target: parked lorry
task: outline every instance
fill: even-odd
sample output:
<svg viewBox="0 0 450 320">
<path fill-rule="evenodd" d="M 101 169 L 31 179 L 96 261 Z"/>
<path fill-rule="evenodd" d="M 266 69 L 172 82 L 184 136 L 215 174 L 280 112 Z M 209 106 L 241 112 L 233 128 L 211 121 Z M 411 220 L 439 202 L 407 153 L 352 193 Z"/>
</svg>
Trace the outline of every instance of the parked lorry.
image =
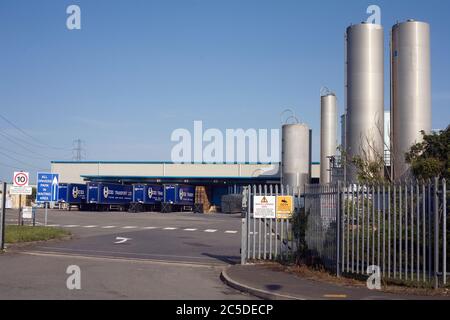
<svg viewBox="0 0 450 320">
<path fill-rule="evenodd" d="M 132 201 L 130 204 L 129 212 L 138 212 L 159 211 L 161 207 L 161 203 L 164 197 L 164 190 L 163 186 L 159 185 L 139 184 L 135 184 L 133 187 L 133 192 Z"/>
<path fill-rule="evenodd" d="M 124 211 L 128 209 L 132 200 L 133 194 L 133 188 L 131 185 L 127 185 L 108 183 L 95 183 L 91 182 L 87 184 L 87 208 L 90 210 L 100 211 L 115 210 Z"/>
<path fill-rule="evenodd" d="M 165 184 L 163 187 L 164 192 L 164 196 L 163 201 L 161 204 L 161 212 L 172 212 L 193 211 L 195 192 L 195 186 L 176 184 Z"/>
<path fill-rule="evenodd" d="M 86 204 L 87 188 L 86 184 L 68 183 L 60 183 L 58 187 L 58 202 L 66 207 L 70 211 L 72 207 L 76 206 L 79 210 L 83 210 L 86 208 Z"/>
</svg>

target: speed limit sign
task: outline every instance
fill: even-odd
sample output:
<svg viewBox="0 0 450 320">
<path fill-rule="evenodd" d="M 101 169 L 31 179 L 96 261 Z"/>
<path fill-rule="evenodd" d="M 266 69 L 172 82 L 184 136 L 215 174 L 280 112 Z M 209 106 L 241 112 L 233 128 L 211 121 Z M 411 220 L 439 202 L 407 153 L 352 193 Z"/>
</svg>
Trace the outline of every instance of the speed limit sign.
<svg viewBox="0 0 450 320">
<path fill-rule="evenodd" d="M 27 172 L 14 172 L 14 176 L 13 181 L 14 186 L 19 187 L 23 187 L 28 186 L 29 182 L 29 173 Z"/>
</svg>

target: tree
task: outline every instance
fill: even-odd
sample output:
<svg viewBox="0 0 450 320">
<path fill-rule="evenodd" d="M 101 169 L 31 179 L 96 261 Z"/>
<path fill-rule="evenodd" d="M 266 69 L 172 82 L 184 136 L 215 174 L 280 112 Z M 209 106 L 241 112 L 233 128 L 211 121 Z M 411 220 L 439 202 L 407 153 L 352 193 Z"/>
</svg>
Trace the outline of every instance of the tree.
<svg viewBox="0 0 450 320">
<path fill-rule="evenodd" d="M 410 164 L 413 175 L 417 178 L 426 179 L 436 177 L 445 178 L 448 180 L 450 177 L 450 124 L 446 129 L 441 131 L 430 134 L 426 134 L 423 130 L 421 132 L 423 136 L 423 141 L 412 146 L 409 152 L 406 153 L 405 158 L 406 162 Z"/>
</svg>

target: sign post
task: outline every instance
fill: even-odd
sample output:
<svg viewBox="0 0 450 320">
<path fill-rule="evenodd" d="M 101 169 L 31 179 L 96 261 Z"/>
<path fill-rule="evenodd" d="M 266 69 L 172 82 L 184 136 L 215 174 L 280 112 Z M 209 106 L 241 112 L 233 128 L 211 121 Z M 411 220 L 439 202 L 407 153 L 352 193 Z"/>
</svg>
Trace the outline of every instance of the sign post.
<svg viewBox="0 0 450 320">
<path fill-rule="evenodd" d="M 59 174 L 47 173 L 37 173 L 37 182 L 36 203 L 45 203 L 45 225 L 47 225 L 48 215 L 48 203 L 51 202 L 57 201 L 58 199 Z"/>
<path fill-rule="evenodd" d="M 6 209 L 6 199 L 7 185 L 5 181 L 1 184 L 3 185 L 2 192 L 2 204 L 0 218 L 0 251 L 4 250 L 5 238 L 5 229 Z"/>
</svg>

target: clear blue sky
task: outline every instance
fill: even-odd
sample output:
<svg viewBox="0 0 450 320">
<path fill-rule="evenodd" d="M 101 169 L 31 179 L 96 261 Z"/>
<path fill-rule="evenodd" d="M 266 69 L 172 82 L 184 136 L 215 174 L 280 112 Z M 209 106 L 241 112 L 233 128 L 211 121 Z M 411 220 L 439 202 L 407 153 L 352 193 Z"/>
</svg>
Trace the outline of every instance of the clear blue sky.
<svg viewBox="0 0 450 320">
<path fill-rule="evenodd" d="M 397 21 L 412 18 L 429 22 L 432 28 L 433 128 L 445 128 L 450 122 L 450 26 L 448 20 L 450 1 L 435 0 L 419 1 L 353 1 L 197 0 L 162 0 L 154 1 L 96 0 L 82 1 L 48 0 L 42 1 L 0 0 L 0 113 L 37 140 L 31 140 L 0 118 L 0 174 L 0 179 L 11 180 L 13 166 L 35 173 L 37 168 L 50 168 L 50 160 L 71 160 L 72 141 L 77 138 L 85 140 L 88 160 L 170 160 L 170 133 L 177 128 L 192 128 L 193 120 L 202 120 L 207 128 L 278 128 L 280 111 L 288 107 L 294 108 L 299 117 L 310 125 L 314 131 L 313 160 L 319 160 L 319 89 L 327 85 L 338 94 L 340 112 L 344 111 L 344 31 L 349 24 L 367 20 L 366 8 L 372 3 L 381 6 L 386 42 L 386 108 L 389 104 L 388 37 L 390 28 Z M 80 5 L 82 12 L 82 31 L 69 31 L 66 27 L 66 7 L 71 4 Z M 7 139 L 4 134 L 26 140 L 21 147 Z M 51 148 L 47 145 L 61 147 L 65 150 Z"/>
</svg>

